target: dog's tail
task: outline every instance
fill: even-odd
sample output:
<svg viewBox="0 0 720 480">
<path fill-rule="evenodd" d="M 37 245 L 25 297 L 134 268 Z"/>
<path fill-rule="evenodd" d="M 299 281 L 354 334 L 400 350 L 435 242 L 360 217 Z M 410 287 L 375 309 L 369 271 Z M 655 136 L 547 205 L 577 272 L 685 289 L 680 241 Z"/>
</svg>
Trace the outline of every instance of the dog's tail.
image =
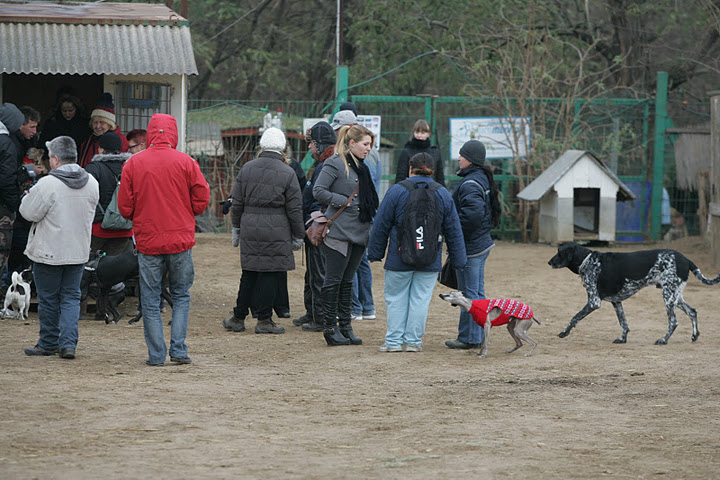
<svg viewBox="0 0 720 480">
<path fill-rule="evenodd" d="M 709 279 L 705 277 L 697 266 L 692 262 L 690 262 L 690 267 L 693 273 L 699 281 L 700 280 L 703 284 L 712 286 L 720 283 L 720 274 L 713 278 Z"/>
<path fill-rule="evenodd" d="M 541 325 L 541 323 L 540 319 L 534 316 L 533 316 L 532 320 L 533 320 L 539 325 Z"/>
</svg>

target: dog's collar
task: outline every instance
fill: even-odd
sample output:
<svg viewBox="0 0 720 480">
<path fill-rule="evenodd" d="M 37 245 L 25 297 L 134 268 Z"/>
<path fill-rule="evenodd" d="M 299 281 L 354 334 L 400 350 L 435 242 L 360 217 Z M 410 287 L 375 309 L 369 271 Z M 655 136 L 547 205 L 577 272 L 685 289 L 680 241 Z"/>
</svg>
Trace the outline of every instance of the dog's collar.
<svg viewBox="0 0 720 480">
<path fill-rule="evenodd" d="M 590 258 L 592 254 L 592 252 L 588 254 L 582 262 L 578 270 L 581 271 Z"/>
</svg>

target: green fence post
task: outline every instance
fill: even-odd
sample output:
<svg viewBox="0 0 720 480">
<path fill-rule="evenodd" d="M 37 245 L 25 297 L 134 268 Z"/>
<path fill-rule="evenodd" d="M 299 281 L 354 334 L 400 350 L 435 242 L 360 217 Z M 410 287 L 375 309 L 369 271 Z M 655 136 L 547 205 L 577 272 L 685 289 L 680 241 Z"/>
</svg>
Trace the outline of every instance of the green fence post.
<svg viewBox="0 0 720 480">
<path fill-rule="evenodd" d="M 348 96 L 349 76 L 348 67 L 344 66 L 337 66 L 336 69 L 336 86 L 335 84 L 336 92 L 335 90 L 336 96 L 335 105 L 333 109 L 333 113 L 337 112 L 341 104 L 348 101 Z"/>
<path fill-rule="evenodd" d="M 656 96 L 653 170 L 651 198 L 650 232 L 652 240 L 659 240 L 661 229 L 661 209 L 664 174 L 665 139 L 667 124 L 667 116 L 668 76 L 667 72 L 658 72 L 657 77 L 657 87 Z"/>
</svg>

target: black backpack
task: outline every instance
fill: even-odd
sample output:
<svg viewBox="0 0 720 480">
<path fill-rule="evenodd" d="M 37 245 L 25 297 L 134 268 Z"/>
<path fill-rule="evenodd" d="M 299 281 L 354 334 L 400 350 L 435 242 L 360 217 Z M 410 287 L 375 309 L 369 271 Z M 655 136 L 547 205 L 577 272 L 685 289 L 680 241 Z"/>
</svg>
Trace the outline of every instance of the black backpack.
<svg viewBox="0 0 720 480">
<path fill-rule="evenodd" d="M 402 224 L 398 230 L 399 255 L 402 261 L 406 264 L 413 266 L 420 267 L 429 265 L 436 261 L 438 253 L 442 247 L 441 227 L 442 219 L 437 204 L 435 193 L 442 186 L 433 181 L 416 183 L 407 179 L 398 183 L 410 192 L 405 206 Z"/>
</svg>

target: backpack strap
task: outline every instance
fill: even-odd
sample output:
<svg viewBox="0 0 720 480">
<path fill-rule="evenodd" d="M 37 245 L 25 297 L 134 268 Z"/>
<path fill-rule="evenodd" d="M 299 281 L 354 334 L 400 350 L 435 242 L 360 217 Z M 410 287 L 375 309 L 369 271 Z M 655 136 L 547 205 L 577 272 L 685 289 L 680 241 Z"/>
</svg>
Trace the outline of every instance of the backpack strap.
<svg viewBox="0 0 720 480">
<path fill-rule="evenodd" d="M 464 184 L 468 183 L 472 183 L 476 185 L 477 185 L 486 201 L 489 199 L 490 191 L 489 189 L 484 189 L 482 185 L 477 181 L 473 179 L 469 179 L 462 183 Z"/>
</svg>

